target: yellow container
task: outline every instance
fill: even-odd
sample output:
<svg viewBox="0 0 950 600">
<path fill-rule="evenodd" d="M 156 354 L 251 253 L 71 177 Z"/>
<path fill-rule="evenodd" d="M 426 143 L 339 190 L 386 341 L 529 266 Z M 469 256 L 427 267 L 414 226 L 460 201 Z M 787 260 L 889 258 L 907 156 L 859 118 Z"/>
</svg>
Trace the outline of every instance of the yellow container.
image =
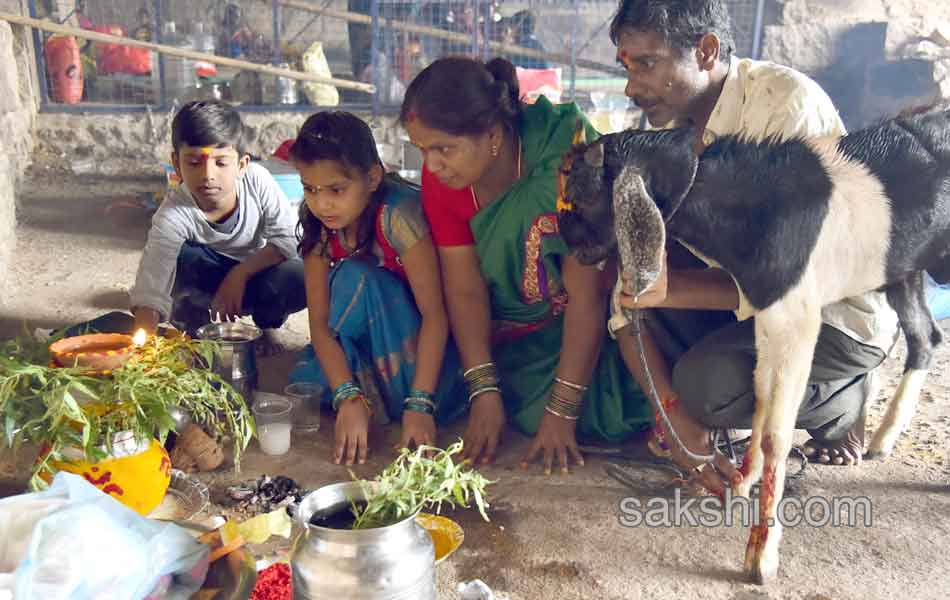
<svg viewBox="0 0 950 600">
<path fill-rule="evenodd" d="M 113 445 L 113 456 L 96 463 L 87 462 L 80 451 L 70 449 L 64 452 L 70 460 L 50 462 L 51 466 L 55 469 L 80 475 L 101 490 L 145 517 L 161 503 L 169 486 L 171 466 L 169 457 L 163 446 L 156 440 L 135 440 L 131 434 L 117 433 Z"/>
<path fill-rule="evenodd" d="M 425 513 L 418 513 L 416 520 L 430 535 L 433 541 L 435 550 L 435 561 L 437 565 L 457 550 L 464 540 L 464 533 L 460 525 L 447 517 Z"/>
</svg>

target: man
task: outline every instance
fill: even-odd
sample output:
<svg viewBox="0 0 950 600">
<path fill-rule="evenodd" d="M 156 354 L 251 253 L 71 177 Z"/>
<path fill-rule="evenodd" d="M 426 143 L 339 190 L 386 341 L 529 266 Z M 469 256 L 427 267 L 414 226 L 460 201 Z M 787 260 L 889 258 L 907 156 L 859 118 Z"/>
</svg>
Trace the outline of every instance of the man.
<svg viewBox="0 0 950 600">
<path fill-rule="evenodd" d="M 617 58 L 629 75 L 625 92 L 645 113 L 652 127 L 691 126 L 696 133 L 695 148 L 697 154 L 720 136 L 737 135 L 757 141 L 845 134 L 844 127 L 830 99 L 812 79 L 791 69 L 774 64 L 735 57 L 728 14 L 722 0 L 623 0 L 611 25 L 611 37 L 617 47 Z M 618 303 L 629 308 L 653 308 L 646 337 L 651 368 L 677 433 L 693 452 L 710 453 L 709 428 L 749 428 L 754 411 L 753 371 L 756 360 L 751 306 L 744 305 L 732 276 L 718 268 L 691 268 L 675 258 L 677 248 L 671 248 L 667 269 L 653 288 L 636 300 L 621 293 Z M 897 336 L 897 318 L 882 293 L 874 292 L 824 307 L 823 322 L 807 390 L 797 418 L 797 427 L 807 429 L 812 437 L 804 449 L 809 458 L 820 463 L 854 465 L 862 461 L 865 405 L 874 392 L 871 372 L 885 359 Z M 626 319 L 615 310 L 610 329 L 622 337 L 625 359 L 632 372 L 643 381 Z M 704 469 L 702 481 L 716 492 L 723 488 L 715 469 Z M 719 472 L 734 480 L 739 474 L 720 454 L 716 462 Z M 712 311 L 731 311 L 739 319 L 730 323 Z M 695 466 L 683 456 L 673 455 L 682 466 Z"/>
</svg>

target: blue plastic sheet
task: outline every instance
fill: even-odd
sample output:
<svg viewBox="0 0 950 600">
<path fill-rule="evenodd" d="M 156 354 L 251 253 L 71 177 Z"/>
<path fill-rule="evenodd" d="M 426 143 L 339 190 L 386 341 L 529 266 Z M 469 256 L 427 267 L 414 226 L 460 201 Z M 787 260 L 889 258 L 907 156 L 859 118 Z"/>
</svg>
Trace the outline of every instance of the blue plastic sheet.
<svg viewBox="0 0 950 600">
<path fill-rule="evenodd" d="M 946 284 L 942 285 L 938 284 L 927 274 L 926 295 L 928 304 L 935 319 L 940 320 L 950 317 L 950 284 Z"/>
</svg>

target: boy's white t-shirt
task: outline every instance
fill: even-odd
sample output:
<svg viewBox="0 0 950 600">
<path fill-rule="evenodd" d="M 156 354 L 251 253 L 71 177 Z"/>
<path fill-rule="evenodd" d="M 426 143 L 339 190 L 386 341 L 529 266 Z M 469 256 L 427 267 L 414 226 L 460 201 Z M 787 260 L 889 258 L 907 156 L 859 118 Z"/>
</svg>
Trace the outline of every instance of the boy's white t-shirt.
<svg viewBox="0 0 950 600">
<path fill-rule="evenodd" d="M 230 232 L 216 230 L 205 217 L 184 183 L 166 197 L 153 217 L 151 226 L 131 294 L 132 308 L 149 307 L 160 313 L 162 321 L 169 318 L 172 307 L 172 292 L 175 279 L 178 255 L 185 242 L 202 244 L 219 253 L 242 262 L 269 243 L 273 245 L 287 258 L 296 257 L 296 242 L 295 231 L 297 216 L 282 190 L 267 169 L 256 163 L 251 163 L 236 185 L 237 199 L 237 222 Z"/>
</svg>

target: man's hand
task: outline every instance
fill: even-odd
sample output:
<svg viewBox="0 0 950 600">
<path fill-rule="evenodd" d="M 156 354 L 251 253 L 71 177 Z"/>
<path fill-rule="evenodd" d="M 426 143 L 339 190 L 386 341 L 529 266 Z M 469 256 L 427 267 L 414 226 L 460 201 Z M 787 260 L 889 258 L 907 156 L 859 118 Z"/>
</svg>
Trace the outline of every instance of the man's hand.
<svg viewBox="0 0 950 600">
<path fill-rule="evenodd" d="M 665 259 L 659 274 L 655 282 L 637 298 L 627 292 L 627 286 L 625 281 L 621 290 L 620 301 L 621 306 L 630 309 L 643 309 L 663 306 L 668 298 L 668 267 Z"/>
<path fill-rule="evenodd" d="M 700 485 L 721 498 L 726 487 L 736 485 L 742 481 L 742 475 L 737 467 L 721 452 L 715 450 L 715 465 L 699 463 L 689 458 L 673 440 L 670 432 L 664 429 L 670 448 L 672 461 L 682 469 L 688 472 L 700 468 L 697 474 Z M 692 453 L 707 455 L 713 452 L 711 432 L 698 422 L 694 420 L 681 408 L 668 407 L 667 412 L 672 426 L 676 429 L 680 439 Z"/>
<path fill-rule="evenodd" d="M 556 455 L 563 475 L 568 473 L 570 458 L 574 459 L 578 466 L 584 466 L 584 461 L 576 442 L 576 427 L 577 421 L 554 415 L 545 409 L 538 431 L 522 461 L 521 467 L 525 469 L 536 459 L 539 454 L 543 454 L 544 471 L 546 475 L 551 475 L 553 459 Z"/>
<path fill-rule="evenodd" d="M 239 265 L 231 269 L 220 285 L 211 303 L 211 310 L 229 319 L 235 319 L 241 316 L 244 292 L 249 278 Z"/>
</svg>

